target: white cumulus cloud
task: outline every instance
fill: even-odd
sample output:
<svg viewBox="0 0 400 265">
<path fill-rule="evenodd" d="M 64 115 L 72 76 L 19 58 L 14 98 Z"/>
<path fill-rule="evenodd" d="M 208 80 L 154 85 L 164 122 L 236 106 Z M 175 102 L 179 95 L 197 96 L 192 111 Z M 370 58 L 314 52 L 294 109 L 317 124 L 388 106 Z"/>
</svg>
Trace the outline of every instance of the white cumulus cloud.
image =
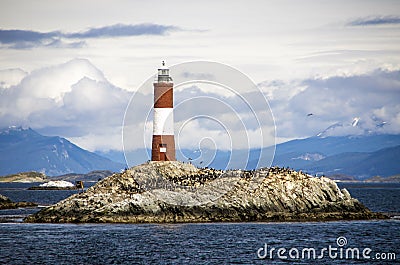
<svg viewBox="0 0 400 265">
<path fill-rule="evenodd" d="M 121 132 L 124 112 L 130 97 L 131 93 L 114 86 L 106 80 L 102 72 L 85 59 L 75 59 L 66 63 L 36 70 L 22 78 L 20 82 L 0 91 L 0 127 L 15 125 L 28 126 L 38 130 L 44 134 L 59 135 L 79 142 L 80 146 L 93 150 L 100 149 L 121 148 Z M 109 143 L 105 143 L 104 139 L 110 139 Z"/>
<path fill-rule="evenodd" d="M 14 69 L 10 69 L 0 70 L 0 89 L 6 89 L 12 86 L 14 86 L 18 84 L 27 74 L 28 73 L 23 70 L 18 68 Z"/>
<path fill-rule="evenodd" d="M 268 100 L 272 110 L 272 115 L 261 93 L 241 91 L 240 95 L 223 93 L 218 93 L 217 88 L 209 86 L 205 89 L 199 84 L 180 88 L 175 91 L 175 130 L 177 143 L 182 148 L 197 148 L 206 139 L 220 150 L 245 149 L 273 145 L 275 133 L 274 121 L 276 125 L 277 142 L 289 139 L 307 137 L 323 132 L 327 135 L 337 135 L 375 133 L 400 133 L 400 71 L 379 69 L 368 73 L 301 80 L 263 82 L 259 86 Z M 15 125 L 29 126 L 46 135 L 60 135 L 89 150 L 122 150 L 122 126 L 125 121 L 124 139 L 126 151 L 150 146 L 152 129 L 152 94 L 144 94 L 137 92 L 132 103 L 136 107 L 124 118 L 124 114 L 132 93 L 111 84 L 104 76 L 102 72 L 85 59 L 75 59 L 66 63 L 37 70 L 29 74 L 19 70 L 6 70 L 0 80 L 4 86 L 0 88 L 0 127 Z"/>
<path fill-rule="evenodd" d="M 379 69 L 371 72 L 349 76 L 334 76 L 327 78 L 315 78 L 304 80 L 299 80 L 290 83 L 276 81 L 259 84 L 269 100 L 277 125 L 277 136 L 286 139 L 316 135 L 330 126 L 329 135 L 342 135 L 372 133 L 385 133 L 396 134 L 400 133 L 400 124 L 398 119 L 400 111 L 400 70 L 385 70 Z M 352 122 L 357 117 L 357 126 L 352 126 Z"/>
</svg>

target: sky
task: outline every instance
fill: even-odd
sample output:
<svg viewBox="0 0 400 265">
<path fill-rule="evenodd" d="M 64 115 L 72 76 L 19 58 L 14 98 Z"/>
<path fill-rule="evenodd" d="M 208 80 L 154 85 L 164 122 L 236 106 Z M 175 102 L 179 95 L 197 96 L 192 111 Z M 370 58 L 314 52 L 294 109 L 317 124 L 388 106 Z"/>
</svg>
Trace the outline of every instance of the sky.
<svg viewBox="0 0 400 265">
<path fill-rule="evenodd" d="M 140 98 L 134 102 L 146 112 L 145 105 L 153 99 L 139 89 L 154 75 L 162 60 L 171 66 L 194 61 L 213 61 L 232 67 L 250 78 L 262 92 L 271 109 L 257 109 L 258 105 L 252 101 L 256 112 L 269 111 L 274 118 L 274 125 L 268 124 L 267 134 L 272 137 L 261 145 L 265 146 L 289 140 L 317 135 L 338 135 L 376 133 L 400 134 L 400 3 L 396 1 L 306 1 L 70 1 L 8 1 L 0 0 L 0 127 L 15 126 L 31 127 L 46 135 L 59 135 L 91 151 L 122 150 L 122 124 L 131 97 Z M 210 138 L 221 149 L 231 149 L 232 135 L 240 135 L 241 129 L 232 122 L 228 137 L 221 128 L 210 126 L 209 120 L 201 121 L 193 121 L 181 139 L 182 147 L 195 148 L 199 141 Z M 235 98 L 199 84 L 182 89 L 177 98 L 206 96 L 227 103 L 235 102 Z M 237 113 L 229 109 L 216 111 L 215 117 L 229 123 Z M 199 107 L 185 108 L 186 118 L 199 115 Z M 149 122 L 137 125 L 138 130 L 131 134 L 140 138 Z M 259 96 L 248 91 L 240 92 L 254 102 Z M 246 137 L 250 139 L 256 137 L 257 128 L 251 128 Z M 178 114 L 175 121 L 181 126 L 186 120 Z M 248 117 L 249 113 L 243 110 L 239 117 Z M 128 148 L 135 149 L 141 146 L 134 144 Z"/>
</svg>

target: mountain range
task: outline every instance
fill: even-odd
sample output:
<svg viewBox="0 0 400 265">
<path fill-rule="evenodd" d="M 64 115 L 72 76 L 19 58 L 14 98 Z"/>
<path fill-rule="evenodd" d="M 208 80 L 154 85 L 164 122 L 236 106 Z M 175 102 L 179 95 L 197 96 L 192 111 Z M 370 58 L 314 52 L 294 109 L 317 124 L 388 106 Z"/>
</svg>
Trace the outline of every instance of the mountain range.
<svg viewBox="0 0 400 265">
<path fill-rule="evenodd" d="M 31 129 L 24 129 L 20 127 L 11 127 L 0 131 L 0 175 L 4 175 L 21 172 L 30 171 L 34 171 L 41 172 L 50 176 L 72 173 L 85 173 L 95 170 L 109 170 L 118 172 L 125 167 L 125 165 L 80 148 L 64 138 L 56 136 L 44 136 Z"/>
<path fill-rule="evenodd" d="M 360 180 L 375 176 L 387 177 L 400 173 L 400 135 L 376 134 L 367 134 L 355 136 L 315 136 L 303 139 L 297 139 L 276 145 L 273 166 L 288 167 L 298 170 L 302 170 L 313 175 L 348 175 Z M 120 151 L 102 152 L 93 153 L 83 149 L 63 138 L 56 136 L 44 136 L 31 129 L 24 129 L 20 127 L 12 127 L 0 131 L 0 175 L 10 174 L 27 171 L 38 171 L 50 176 L 72 173 L 82 174 L 95 170 L 108 170 L 117 172 L 126 167 L 124 154 Z M 260 149 L 225 151 L 205 150 L 192 150 L 184 149 L 177 153 L 177 160 L 189 162 L 201 167 L 207 166 L 222 170 L 226 167 L 232 153 L 236 151 L 236 156 L 229 165 L 230 168 L 237 168 L 254 169 L 257 165 L 260 152 L 273 154 L 274 150 L 273 146 Z M 128 155 L 130 159 L 129 167 L 147 161 L 149 156 L 143 156 L 144 151 L 136 150 Z M 243 166 L 243 158 L 248 156 L 247 163 Z"/>
<path fill-rule="evenodd" d="M 386 177 L 400 173 L 400 165 L 399 161 L 400 153 L 400 135 L 381 135 L 371 135 L 324 137 L 317 136 L 304 139 L 291 141 L 277 145 L 273 165 L 289 167 L 304 171 L 314 175 L 333 175 L 338 174 L 351 175 L 358 179 L 364 179 L 378 175 Z"/>
<path fill-rule="evenodd" d="M 400 153 L 400 135 L 380 134 L 372 134 L 345 136 L 326 136 L 321 134 L 303 139 L 298 139 L 282 143 L 276 145 L 275 154 L 273 146 L 261 149 L 241 150 L 228 151 L 203 149 L 201 150 L 192 150 L 184 149 L 177 151 L 177 160 L 189 162 L 201 167 L 206 166 L 219 169 L 225 169 L 226 166 L 233 169 L 237 168 L 254 169 L 258 166 L 263 166 L 263 161 L 259 161 L 259 155 L 262 150 L 263 154 L 274 154 L 272 166 L 289 167 L 297 170 L 301 170 L 313 175 L 324 175 L 328 176 L 335 175 L 348 175 L 358 179 L 364 179 L 378 175 L 386 177 L 400 173 L 400 165 L 399 161 Z M 146 152 L 137 150 L 128 154 L 132 165 L 145 162 L 148 158 L 142 155 Z M 126 161 L 122 152 L 113 151 L 108 153 L 99 153 L 102 155 L 121 162 Z M 150 153 L 149 149 L 146 153 Z"/>
</svg>

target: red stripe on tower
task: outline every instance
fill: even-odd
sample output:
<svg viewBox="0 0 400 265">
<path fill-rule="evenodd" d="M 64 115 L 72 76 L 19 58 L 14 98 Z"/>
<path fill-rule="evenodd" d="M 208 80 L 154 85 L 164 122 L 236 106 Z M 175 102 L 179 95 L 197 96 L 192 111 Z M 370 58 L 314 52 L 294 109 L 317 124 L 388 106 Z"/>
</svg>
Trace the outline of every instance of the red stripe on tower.
<svg viewBox="0 0 400 265">
<path fill-rule="evenodd" d="M 169 75 L 169 69 L 165 65 L 163 60 L 162 67 L 158 71 L 157 77 L 154 83 L 154 109 L 153 128 L 152 151 L 152 161 L 175 161 L 175 151 L 173 109 L 173 84 L 172 79 Z"/>
</svg>

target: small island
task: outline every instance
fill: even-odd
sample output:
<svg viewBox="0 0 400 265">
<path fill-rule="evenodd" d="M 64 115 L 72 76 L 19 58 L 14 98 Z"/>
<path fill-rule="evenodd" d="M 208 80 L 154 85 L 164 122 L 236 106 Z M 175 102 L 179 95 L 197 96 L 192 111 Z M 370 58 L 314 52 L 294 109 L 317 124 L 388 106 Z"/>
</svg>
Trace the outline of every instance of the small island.
<svg viewBox="0 0 400 265">
<path fill-rule="evenodd" d="M 372 212 L 351 196 L 346 189 L 340 190 L 334 181 L 324 177 L 317 178 L 293 170 L 275 167 L 258 169 L 253 171 L 235 170 L 224 171 L 207 168 L 197 168 L 191 164 L 174 161 L 169 162 L 159 161 L 152 161 L 126 170 L 122 173 L 118 173 L 102 180 L 82 193 L 76 194 L 54 205 L 48 207 L 26 218 L 24 222 L 57 223 L 169 223 L 192 222 L 233 222 L 256 221 L 320 221 L 343 220 L 378 219 L 388 218 L 384 215 Z"/>
<path fill-rule="evenodd" d="M 26 183 L 44 182 L 47 180 L 47 176 L 45 174 L 38 172 L 31 171 L 29 172 L 23 172 L 15 174 L 12 174 L 4 176 L 0 176 L 0 184 L 1 182 L 8 183 L 6 182 Z"/>
<path fill-rule="evenodd" d="M 36 186 L 28 188 L 28 190 L 75 190 L 79 188 L 78 186 L 71 183 L 71 182 L 61 180 L 57 180 L 55 181 L 51 181 L 41 184 L 38 186 Z"/>
<path fill-rule="evenodd" d="M 0 210 L 8 209 L 12 209 L 30 207 L 36 207 L 37 205 L 36 203 L 30 202 L 14 202 L 12 201 L 7 197 L 0 194 Z"/>
</svg>

